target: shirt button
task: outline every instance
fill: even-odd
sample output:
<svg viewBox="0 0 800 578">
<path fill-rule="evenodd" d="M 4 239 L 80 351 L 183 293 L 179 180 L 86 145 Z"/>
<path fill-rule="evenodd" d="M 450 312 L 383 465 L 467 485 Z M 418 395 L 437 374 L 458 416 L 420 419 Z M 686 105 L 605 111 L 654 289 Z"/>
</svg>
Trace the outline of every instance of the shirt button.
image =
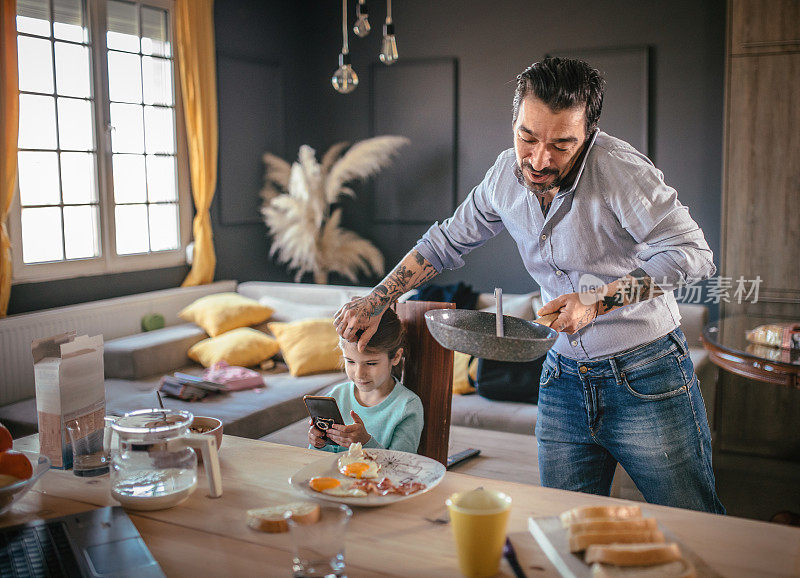
<svg viewBox="0 0 800 578">
<path fill-rule="evenodd" d="M 555 274 L 557 275 L 555 276 L 561 276 L 562 274 L 563 273 L 559 270 L 556 270 Z"/>
<path fill-rule="evenodd" d="M 588 372 L 588 368 L 585 366 L 580 366 L 579 370 L 580 372 L 580 373 L 584 374 Z"/>
<path fill-rule="evenodd" d="M 577 347 L 578 345 L 578 344 L 577 340 L 573 340 L 571 343 L 571 344 L 573 347 Z"/>
<path fill-rule="evenodd" d="M 547 235 L 546 234 L 542 234 L 541 236 L 541 240 L 543 240 L 543 241 L 547 239 Z"/>
</svg>

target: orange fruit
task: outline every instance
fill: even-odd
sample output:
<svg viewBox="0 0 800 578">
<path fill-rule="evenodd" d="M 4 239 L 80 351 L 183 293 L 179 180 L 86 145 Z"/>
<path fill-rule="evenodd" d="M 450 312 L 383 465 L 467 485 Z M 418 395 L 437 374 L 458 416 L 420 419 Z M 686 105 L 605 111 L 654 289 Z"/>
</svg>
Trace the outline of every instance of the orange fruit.
<svg viewBox="0 0 800 578">
<path fill-rule="evenodd" d="M 13 443 L 13 439 L 8 429 L 0 423 L 0 452 L 3 452 L 12 449 Z"/>
<path fill-rule="evenodd" d="M 0 453 L 0 474 L 4 474 L 16 477 L 22 479 L 29 479 L 33 473 L 33 468 L 29 459 L 22 453 L 13 450 L 10 450 Z"/>
</svg>

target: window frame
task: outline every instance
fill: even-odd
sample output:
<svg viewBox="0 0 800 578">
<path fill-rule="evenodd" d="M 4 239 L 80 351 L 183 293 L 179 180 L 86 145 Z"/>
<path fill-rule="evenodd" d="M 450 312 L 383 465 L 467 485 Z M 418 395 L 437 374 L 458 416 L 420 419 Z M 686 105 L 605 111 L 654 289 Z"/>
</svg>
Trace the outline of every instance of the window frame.
<svg viewBox="0 0 800 578">
<path fill-rule="evenodd" d="M 175 120 L 175 133 L 179 230 L 179 248 L 172 250 L 125 255 L 116 254 L 115 210 L 112 165 L 110 106 L 108 75 L 108 54 L 106 38 L 106 0 L 85 0 L 86 20 L 89 30 L 92 79 L 92 90 L 96 163 L 96 181 L 99 211 L 99 233 L 100 253 L 98 257 L 37 263 L 23 263 L 22 250 L 21 207 L 18 178 L 8 217 L 8 228 L 12 246 L 12 284 L 44 281 L 173 267 L 187 264 L 186 249 L 191 240 L 193 205 L 190 190 L 187 142 L 175 39 L 175 0 L 122 0 L 129 3 L 166 10 L 168 15 L 170 41 L 172 48 L 172 62 Z M 51 42 L 57 41 L 54 37 L 51 24 Z"/>
</svg>

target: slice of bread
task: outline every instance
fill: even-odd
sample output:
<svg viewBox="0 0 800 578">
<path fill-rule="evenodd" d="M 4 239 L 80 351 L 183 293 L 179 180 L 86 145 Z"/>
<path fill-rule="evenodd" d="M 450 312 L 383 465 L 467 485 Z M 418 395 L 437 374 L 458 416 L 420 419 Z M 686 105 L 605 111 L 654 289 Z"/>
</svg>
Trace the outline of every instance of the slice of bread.
<svg viewBox="0 0 800 578">
<path fill-rule="evenodd" d="M 598 563 L 620 566 L 647 566 L 661 564 L 676 561 L 682 558 L 680 550 L 676 543 L 655 544 L 651 543 L 635 543 L 629 544 L 593 545 L 587 548 L 584 559 L 587 564 Z"/>
<path fill-rule="evenodd" d="M 320 506 L 312 502 L 293 502 L 279 505 L 247 510 L 247 525 L 256 530 L 271 533 L 287 532 L 290 528 L 284 514 L 291 511 L 291 518 L 299 524 L 312 524 L 318 522 L 320 515 Z"/>
<path fill-rule="evenodd" d="M 574 522 L 584 521 L 591 519 L 621 519 L 642 518 L 641 507 L 633 505 L 634 506 L 589 506 L 577 507 L 562 513 L 560 517 L 563 526 L 567 527 Z"/>
<path fill-rule="evenodd" d="M 585 550 L 591 545 L 600 544 L 629 543 L 664 543 L 664 536 L 660 531 L 642 530 L 637 531 L 609 532 L 585 532 L 570 536 L 569 540 L 571 552 L 579 552 Z"/>
<path fill-rule="evenodd" d="M 586 532 L 615 532 L 643 530 L 657 530 L 656 518 L 622 518 L 620 519 L 590 519 L 585 521 L 573 522 L 569 527 L 570 535 Z"/>
<path fill-rule="evenodd" d="M 652 566 L 618 566 L 595 563 L 592 566 L 592 578 L 696 578 L 696 572 L 692 564 L 684 559 L 679 560 Z"/>
</svg>

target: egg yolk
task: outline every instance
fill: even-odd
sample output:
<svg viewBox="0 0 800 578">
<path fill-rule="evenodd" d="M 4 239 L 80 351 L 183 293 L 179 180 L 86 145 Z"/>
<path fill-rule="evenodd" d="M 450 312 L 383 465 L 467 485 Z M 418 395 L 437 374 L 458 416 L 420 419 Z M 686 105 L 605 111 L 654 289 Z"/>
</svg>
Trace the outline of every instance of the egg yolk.
<svg viewBox="0 0 800 578">
<path fill-rule="evenodd" d="M 317 477 L 309 480 L 309 485 L 314 491 L 321 492 L 338 487 L 341 485 L 340 481 L 334 478 L 326 477 Z"/>
<path fill-rule="evenodd" d="M 360 462 L 355 462 L 347 465 L 343 470 L 344 474 L 350 477 L 354 477 L 360 479 L 363 475 L 369 468 L 368 464 Z"/>
</svg>

